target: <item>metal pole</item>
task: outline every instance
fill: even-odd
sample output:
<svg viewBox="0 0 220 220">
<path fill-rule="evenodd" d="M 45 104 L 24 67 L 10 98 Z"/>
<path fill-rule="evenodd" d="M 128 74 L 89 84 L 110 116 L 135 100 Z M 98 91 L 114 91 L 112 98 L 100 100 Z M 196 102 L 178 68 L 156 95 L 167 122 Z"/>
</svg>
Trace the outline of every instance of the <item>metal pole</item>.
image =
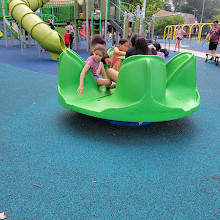
<svg viewBox="0 0 220 220">
<path fill-rule="evenodd" d="M 200 23 L 202 23 L 203 19 L 204 8 L 205 4 L 205 0 L 203 1 L 203 5 L 202 12 L 201 19 Z"/>
<path fill-rule="evenodd" d="M 145 20 L 146 12 L 146 0 L 144 0 L 142 9 L 143 19 L 144 20 Z"/>
<path fill-rule="evenodd" d="M 107 27 L 108 13 L 108 0 L 106 0 L 105 5 L 106 3 L 105 7 L 106 5 L 105 10 L 105 33 L 104 36 L 106 42 L 107 40 Z"/>
<path fill-rule="evenodd" d="M 31 38 L 29 32 L 28 34 L 28 41 L 29 49 L 31 46 Z"/>
<path fill-rule="evenodd" d="M 121 9 L 121 5 L 120 7 L 121 3 L 120 0 L 118 0 L 118 10 L 119 18 L 118 16 L 119 22 L 121 20 L 120 18 L 121 16 L 120 15 Z"/>
<path fill-rule="evenodd" d="M 126 31 L 125 33 L 126 28 L 126 24 L 127 12 L 125 10 L 124 15 L 124 19 L 123 32 L 123 36 L 125 39 L 126 35 L 125 37 Z"/>
<path fill-rule="evenodd" d="M 4 32 L 5 37 L 6 47 L 8 47 L 8 40 L 7 33 L 7 29 L 4 17 L 5 17 L 5 7 L 4 0 L 2 0 L 2 6 L 3 18 Z"/>
<path fill-rule="evenodd" d="M 75 23 L 75 49 L 77 52 L 78 48 L 78 42 L 79 44 L 78 40 L 79 42 L 78 29 L 78 21 L 76 18 Z"/>
<path fill-rule="evenodd" d="M 52 1 L 52 20 L 54 25 L 53 17 L 54 19 L 54 13 L 53 0 Z"/>
<path fill-rule="evenodd" d="M 154 34 L 154 23 L 155 17 L 156 16 L 152 15 L 152 23 L 151 36 L 151 40 L 153 40 Z"/>
<path fill-rule="evenodd" d="M 144 0 L 142 10 L 140 21 L 140 27 L 139 32 L 140 34 L 144 32 L 143 27 L 144 25 L 143 24 L 145 19 L 146 13 L 146 0 Z"/>
<path fill-rule="evenodd" d="M 86 51 L 89 52 L 89 45 L 90 31 L 89 16 L 89 11 L 88 0 L 86 0 Z"/>
<path fill-rule="evenodd" d="M 41 49 L 42 51 L 41 46 L 38 42 L 38 48 L 39 58 L 41 58 Z"/>
<path fill-rule="evenodd" d="M 116 35 L 115 39 L 116 41 L 116 45 L 118 45 L 119 39 L 119 33 L 116 29 Z"/>
<path fill-rule="evenodd" d="M 24 51 L 23 46 L 22 40 L 23 42 L 22 35 L 22 27 L 20 25 L 20 38 L 21 52 L 22 56 L 24 54 L 23 49 Z"/>
<path fill-rule="evenodd" d="M 12 32 L 11 33 L 12 46 L 14 46 L 14 36 Z M 10 26 L 12 26 L 12 22 L 10 22 Z"/>
</svg>

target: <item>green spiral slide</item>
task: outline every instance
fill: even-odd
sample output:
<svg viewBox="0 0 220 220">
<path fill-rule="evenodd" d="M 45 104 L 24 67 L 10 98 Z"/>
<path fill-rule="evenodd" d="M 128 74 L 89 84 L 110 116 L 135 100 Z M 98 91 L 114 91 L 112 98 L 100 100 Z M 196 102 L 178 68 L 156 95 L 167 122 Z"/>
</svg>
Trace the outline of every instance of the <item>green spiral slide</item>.
<svg viewBox="0 0 220 220">
<path fill-rule="evenodd" d="M 51 0 L 11 0 L 8 5 L 9 5 L 9 10 L 11 14 L 11 15 L 16 21 L 22 25 L 22 26 L 32 37 L 34 39 L 47 51 L 49 52 L 53 60 L 59 60 L 59 57 L 62 52 L 66 50 L 64 42 L 61 36 L 55 31 L 51 29 L 49 25 L 48 25 L 33 12 L 40 8 L 45 4 Z"/>
</svg>

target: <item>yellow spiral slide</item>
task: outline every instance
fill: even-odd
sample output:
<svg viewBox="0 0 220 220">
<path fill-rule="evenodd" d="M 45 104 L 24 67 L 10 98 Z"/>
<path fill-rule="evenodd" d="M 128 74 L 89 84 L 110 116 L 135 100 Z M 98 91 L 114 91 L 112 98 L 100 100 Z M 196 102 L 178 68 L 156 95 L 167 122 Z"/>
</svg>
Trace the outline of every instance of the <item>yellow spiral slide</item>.
<svg viewBox="0 0 220 220">
<path fill-rule="evenodd" d="M 51 29 L 49 25 L 48 25 L 33 12 L 40 8 L 45 4 L 51 0 L 11 0 L 9 3 L 9 10 L 13 18 L 22 25 L 22 26 L 32 37 L 34 39 L 47 51 L 49 52 L 53 60 L 59 60 L 59 57 L 61 53 L 65 50 L 66 50 L 64 42 L 61 36 L 55 31 Z"/>
</svg>

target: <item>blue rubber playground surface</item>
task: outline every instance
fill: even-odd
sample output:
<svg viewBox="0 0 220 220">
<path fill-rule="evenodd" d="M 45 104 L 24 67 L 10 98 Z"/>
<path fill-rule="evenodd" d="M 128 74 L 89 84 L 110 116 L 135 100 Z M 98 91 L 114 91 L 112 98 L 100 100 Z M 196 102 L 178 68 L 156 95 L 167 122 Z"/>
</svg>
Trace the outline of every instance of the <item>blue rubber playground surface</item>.
<svg viewBox="0 0 220 220">
<path fill-rule="evenodd" d="M 1 100 L 0 129 L 0 169 L 1 173 L 0 186 L 0 213 L 4 212 L 7 220 L 37 220 L 108 219 L 191 220 L 220 220 L 219 201 L 220 171 L 219 167 L 220 155 L 220 66 L 216 66 L 210 61 L 205 63 L 203 58 L 197 57 L 197 83 L 201 98 L 200 110 L 189 117 L 167 122 L 155 123 L 138 127 L 123 127 L 109 124 L 100 119 L 94 118 L 68 110 L 59 105 L 57 97 L 57 84 L 58 62 L 51 60 L 47 53 L 42 53 L 39 60 L 37 45 L 25 49 L 22 56 L 19 45 L 6 48 L 0 40 L 0 93 Z M 79 53 L 85 60 L 89 55 L 81 49 Z M 208 51 L 206 46 L 192 46 L 200 49 Z M 167 61 L 177 53 L 171 51 Z"/>
</svg>

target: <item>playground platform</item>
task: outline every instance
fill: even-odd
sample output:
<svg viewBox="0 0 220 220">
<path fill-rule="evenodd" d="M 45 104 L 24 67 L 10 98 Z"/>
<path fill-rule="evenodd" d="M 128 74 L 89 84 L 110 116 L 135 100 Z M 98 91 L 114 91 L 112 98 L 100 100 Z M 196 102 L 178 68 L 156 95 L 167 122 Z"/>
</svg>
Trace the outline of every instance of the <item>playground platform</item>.
<svg viewBox="0 0 220 220">
<path fill-rule="evenodd" d="M 201 98 L 200 110 L 189 117 L 167 122 L 155 123 L 138 127 L 122 127 L 109 124 L 99 119 L 90 117 L 65 109 L 59 105 L 57 97 L 57 84 L 58 62 L 52 61 L 47 53 L 42 53 L 40 60 L 37 47 L 33 46 L 24 50 L 23 56 L 19 46 L 6 48 L 0 45 L 0 95 L 1 99 L 0 132 L 0 162 L 1 177 L 0 192 L 0 213 L 4 212 L 7 220 L 22 219 L 50 220 L 55 219 L 133 219 L 165 220 L 208 219 L 215 220 L 219 219 L 219 183 L 220 179 L 219 170 L 220 100 L 219 96 L 220 90 L 219 66 L 215 66 L 211 61 L 206 63 L 204 58 L 196 56 L 197 64 L 197 83 Z M 78 53 L 85 59 L 89 56 L 83 49 L 85 42 L 82 42 Z M 206 45 L 197 47 L 198 53 L 208 52 Z M 170 56 L 166 58 L 166 62 L 179 52 L 170 51 Z M 183 41 L 182 48 L 188 50 L 187 46 Z M 190 45 L 191 49 L 195 50 L 196 46 Z"/>
</svg>

